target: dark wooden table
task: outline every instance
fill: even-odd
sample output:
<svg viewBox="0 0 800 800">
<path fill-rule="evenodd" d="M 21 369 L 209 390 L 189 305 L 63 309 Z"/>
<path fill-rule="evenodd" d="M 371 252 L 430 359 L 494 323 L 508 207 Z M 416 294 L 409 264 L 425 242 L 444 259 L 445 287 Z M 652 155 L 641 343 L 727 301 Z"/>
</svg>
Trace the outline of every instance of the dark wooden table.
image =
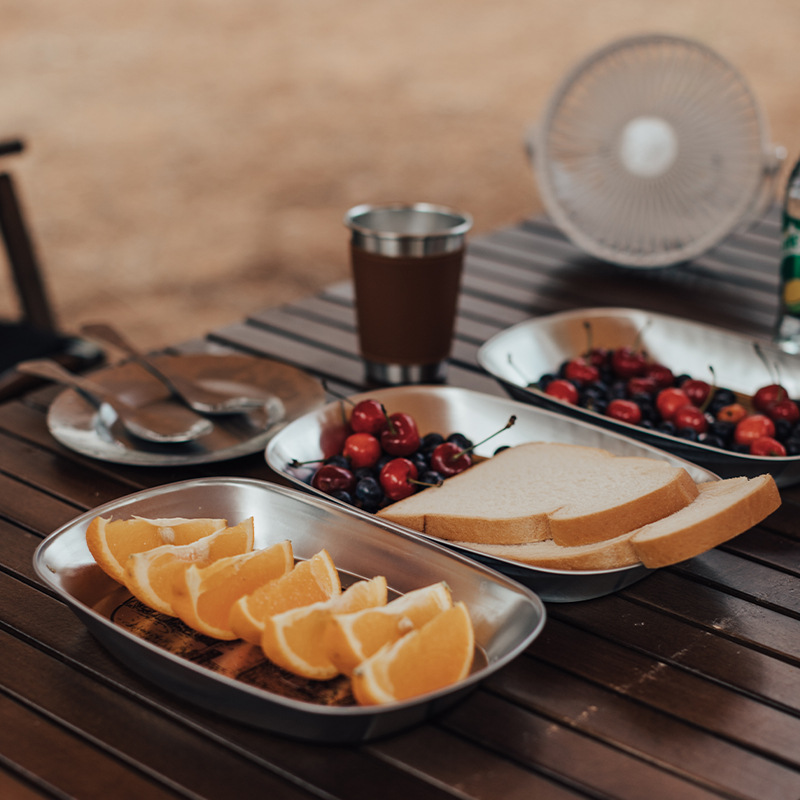
<svg viewBox="0 0 800 800">
<path fill-rule="evenodd" d="M 59 446 L 47 433 L 45 411 L 58 390 L 48 386 L 0 405 L 0 797 L 158 798 L 165 797 L 256 798 L 530 798 L 799 798 L 800 789 L 800 488 L 783 490 L 784 506 L 763 525 L 703 556 L 656 573 L 618 594 L 582 603 L 549 605 L 546 629 L 527 652 L 434 722 L 360 748 L 303 744 L 229 722 L 169 696 L 113 659 L 63 604 L 42 586 L 31 569 L 34 549 L 46 535 L 85 510 L 142 488 L 202 475 L 231 474 L 274 479 L 260 454 L 221 464 L 179 469 L 119 467 L 80 457 Z M 475 362 L 479 345 L 495 332 L 528 317 L 580 306 L 632 306 L 664 312 L 768 337 L 776 313 L 778 217 L 774 214 L 691 264 L 658 272 L 619 269 L 586 259 L 542 218 L 471 241 L 450 378 L 455 385 L 502 394 Z M 343 284 L 291 306 L 265 311 L 184 346 L 188 349 L 225 348 L 279 358 L 328 380 L 339 392 L 363 389 L 356 342 L 350 285 Z"/>
</svg>

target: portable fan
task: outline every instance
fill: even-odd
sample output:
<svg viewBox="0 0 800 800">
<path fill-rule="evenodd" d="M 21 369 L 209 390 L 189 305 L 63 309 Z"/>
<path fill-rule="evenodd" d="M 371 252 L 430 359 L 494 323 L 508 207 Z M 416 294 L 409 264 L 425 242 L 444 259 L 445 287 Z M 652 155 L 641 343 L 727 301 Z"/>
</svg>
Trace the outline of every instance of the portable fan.
<svg viewBox="0 0 800 800">
<path fill-rule="evenodd" d="M 769 188 L 781 162 L 780 149 L 768 146 L 766 126 L 760 108 L 742 76 L 726 61 L 700 43 L 669 35 L 647 35 L 620 40 L 594 53 L 569 72 L 548 101 L 541 123 L 528 141 L 542 200 L 552 219 L 577 246 L 603 260 L 626 266 L 649 268 L 672 265 L 696 257 L 720 241 L 748 217 L 763 211 Z"/>
</svg>

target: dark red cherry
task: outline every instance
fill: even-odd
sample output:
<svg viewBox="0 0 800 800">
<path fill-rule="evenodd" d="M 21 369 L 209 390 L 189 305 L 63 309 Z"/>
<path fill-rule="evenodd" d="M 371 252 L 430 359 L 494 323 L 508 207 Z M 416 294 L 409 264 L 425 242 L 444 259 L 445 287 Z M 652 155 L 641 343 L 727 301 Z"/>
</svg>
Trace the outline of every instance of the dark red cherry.
<svg viewBox="0 0 800 800">
<path fill-rule="evenodd" d="M 657 390 L 669 387 L 674 383 L 674 374 L 669 368 L 661 364 L 655 362 L 647 363 L 645 371 L 645 376 L 651 379 L 655 382 Z"/>
<path fill-rule="evenodd" d="M 629 379 L 627 385 L 627 391 L 630 396 L 638 394 L 646 394 L 651 395 L 655 393 L 658 387 L 656 380 L 649 376 L 645 375 L 643 376 L 636 376 Z"/>
<path fill-rule="evenodd" d="M 786 456 L 786 449 L 783 444 L 771 437 L 767 436 L 763 436 L 755 439 L 750 443 L 749 449 L 750 455 L 761 456 L 781 457 Z"/>
<path fill-rule="evenodd" d="M 612 369 L 617 376 L 623 378 L 630 378 L 636 376 L 644 375 L 646 368 L 646 358 L 643 352 L 630 347 L 621 347 L 614 350 L 611 357 L 611 363 Z"/>
<path fill-rule="evenodd" d="M 350 492 L 354 489 L 356 481 L 352 472 L 346 468 L 332 464 L 323 464 L 315 473 L 310 484 L 315 488 L 330 495 L 336 491 L 345 491 Z"/>
<path fill-rule="evenodd" d="M 609 417 L 632 424 L 638 424 L 642 418 L 642 411 L 639 405 L 631 400 L 616 398 L 609 402 L 606 412 Z"/>
<path fill-rule="evenodd" d="M 668 387 L 659 392 L 656 399 L 656 407 L 662 418 L 667 421 L 671 421 L 676 412 L 682 407 L 691 404 L 688 396 L 682 389 L 675 387 Z"/>
<path fill-rule="evenodd" d="M 409 414 L 398 412 L 387 416 L 387 424 L 380 434 L 380 441 L 383 448 L 388 454 L 395 456 L 407 456 L 415 452 L 420 447 L 420 438 L 415 420 Z"/>
<path fill-rule="evenodd" d="M 680 387 L 688 397 L 691 403 L 700 408 L 705 403 L 710 391 L 710 385 L 705 381 L 691 378 L 682 382 Z"/>
<path fill-rule="evenodd" d="M 600 371 L 598 367 L 589 362 L 584 358 L 581 357 L 570 360 L 565 366 L 563 375 L 567 380 L 581 384 L 592 383 L 597 381 L 600 376 Z"/>
<path fill-rule="evenodd" d="M 354 433 L 367 433 L 375 435 L 379 434 L 386 425 L 386 413 L 383 405 L 379 402 L 373 399 L 367 399 L 358 402 L 354 407 L 351 413 L 350 420 L 350 427 Z"/>
<path fill-rule="evenodd" d="M 677 430 L 688 428 L 698 433 L 704 433 L 708 427 L 708 421 L 703 411 L 695 405 L 690 404 L 682 407 L 677 410 L 672 418 L 672 420 Z"/>
<path fill-rule="evenodd" d="M 766 412 L 769 417 L 774 421 L 781 419 L 794 424 L 800 419 L 800 407 L 792 400 L 788 398 L 777 402 L 767 407 Z"/>
<path fill-rule="evenodd" d="M 380 473 L 379 481 L 386 495 L 390 500 L 395 501 L 408 497 L 417 490 L 417 486 L 414 482 L 418 476 L 418 470 L 414 463 L 408 459 L 400 457 L 391 460 L 385 464 Z"/>
<path fill-rule="evenodd" d="M 453 442 L 444 442 L 436 447 L 431 456 L 431 468 L 446 478 L 464 471 L 472 465 L 472 459 L 470 454 Z"/>
<path fill-rule="evenodd" d="M 549 382 L 545 390 L 545 394 L 568 403 L 577 404 L 579 396 L 576 386 L 568 380 L 557 378 Z"/>
<path fill-rule="evenodd" d="M 788 398 L 788 393 L 782 385 L 778 384 L 769 384 L 758 389 L 753 397 L 753 406 L 760 412 L 766 412 L 769 407 Z"/>
</svg>

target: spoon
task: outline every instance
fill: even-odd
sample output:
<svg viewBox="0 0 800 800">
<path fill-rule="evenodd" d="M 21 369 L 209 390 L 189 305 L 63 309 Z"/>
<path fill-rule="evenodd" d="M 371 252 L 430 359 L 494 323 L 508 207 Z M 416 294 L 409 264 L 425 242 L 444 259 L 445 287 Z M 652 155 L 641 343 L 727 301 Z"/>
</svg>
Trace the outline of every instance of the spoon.
<svg viewBox="0 0 800 800">
<path fill-rule="evenodd" d="M 118 332 L 108 325 L 99 323 L 83 325 L 80 332 L 96 341 L 118 348 L 130 356 L 165 386 L 179 399 L 198 412 L 210 415 L 240 413 L 264 406 L 275 397 L 270 393 L 261 391 L 254 387 L 251 394 L 239 395 L 209 389 L 189 379 L 175 374 L 167 375 L 146 355 L 136 348 Z"/>
<path fill-rule="evenodd" d="M 19 363 L 16 368 L 22 372 L 72 387 L 77 391 L 102 413 L 106 408 L 110 408 L 128 432 L 144 440 L 161 444 L 185 443 L 210 433 L 214 427 L 212 423 L 180 405 L 166 402 L 148 407 L 136 408 L 95 382 L 70 372 L 54 361 L 47 359 L 38 359 Z"/>
</svg>

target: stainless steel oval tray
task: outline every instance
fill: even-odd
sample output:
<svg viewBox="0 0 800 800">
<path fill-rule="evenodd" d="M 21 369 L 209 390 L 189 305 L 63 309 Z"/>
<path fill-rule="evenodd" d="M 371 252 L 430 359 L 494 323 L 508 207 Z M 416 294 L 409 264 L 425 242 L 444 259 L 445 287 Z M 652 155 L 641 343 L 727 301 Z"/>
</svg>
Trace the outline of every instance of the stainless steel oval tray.
<svg viewBox="0 0 800 800">
<path fill-rule="evenodd" d="M 91 510 L 51 534 L 38 548 L 33 559 L 36 572 L 71 608 L 103 645 L 128 667 L 184 699 L 235 720 L 273 732 L 305 740 L 340 744 L 361 742 L 392 733 L 418 723 L 443 710 L 524 650 L 539 634 L 545 622 L 545 607 L 535 594 L 498 573 L 418 537 L 310 495 L 252 479 L 214 478 L 176 483 L 136 493 Z M 384 575 L 391 591 L 401 593 L 443 580 L 450 586 L 455 600 L 463 600 L 469 608 L 480 656 L 469 677 L 455 686 L 408 701 L 380 707 L 323 705 L 298 696 L 298 687 L 292 685 L 293 696 L 265 689 L 261 673 L 268 668 L 259 648 L 243 642 L 222 642 L 193 632 L 177 620 L 146 608 L 98 568 L 86 546 L 85 535 L 90 520 L 97 515 L 126 518 L 135 515 L 151 518 L 196 517 L 227 518 L 232 524 L 253 515 L 258 548 L 289 538 L 297 558 L 308 558 L 323 548 L 327 549 L 345 581 Z"/>
<path fill-rule="evenodd" d="M 518 418 L 514 426 L 477 449 L 476 455 L 490 456 L 498 446 L 534 441 L 554 441 L 603 448 L 617 455 L 648 456 L 684 466 L 696 482 L 714 480 L 717 476 L 712 472 L 625 436 L 525 404 L 456 387 L 423 386 L 385 389 L 355 395 L 350 398 L 354 403 L 371 396 L 383 403 L 389 413 L 403 411 L 415 417 L 421 434 L 436 431 L 446 435 L 459 430 L 475 442 L 501 428 L 513 413 Z M 467 548 L 457 548 L 448 541 L 427 537 L 443 545 L 458 550 L 528 586 L 546 601 L 567 602 L 596 598 L 619 590 L 646 576 L 650 571 L 641 565 L 602 571 L 570 571 L 535 568 L 505 559 L 488 556 Z M 320 496 L 325 496 L 307 484 L 312 468 L 294 468 L 291 461 L 306 461 L 337 453 L 346 434 L 345 412 L 342 402 L 334 402 L 291 423 L 272 439 L 266 450 L 266 458 L 271 467 L 297 485 Z M 370 519 L 375 518 L 366 512 L 360 512 Z"/>
<path fill-rule="evenodd" d="M 772 457 L 736 453 L 612 419 L 602 414 L 555 399 L 530 386 L 544 374 L 555 372 L 563 361 L 586 350 L 585 320 L 591 322 L 594 345 L 610 348 L 632 345 L 640 334 L 642 345 L 652 358 L 663 363 L 675 372 L 709 381 L 711 365 L 716 375 L 716 385 L 750 396 L 762 385 L 773 383 L 774 378 L 754 347 L 754 339 L 714 327 L 666 315 L 625 308 L 589 308 L 549 315 L 520 323 L 492 337 L 479 349 L 478 360 L 482 367 L 496 378 L 509 394 L 516 399 L 613 430 L 702 465 L 723 478 L 771 473 L 779 486 L 787 486 L 800 481 L 800 456 Z M 767 341 L 757 341 L 770 367 L 775 366 L 782 383 L 792 398 L 800 397 L 800 360 L 780 351 Z"/>
</svg>

